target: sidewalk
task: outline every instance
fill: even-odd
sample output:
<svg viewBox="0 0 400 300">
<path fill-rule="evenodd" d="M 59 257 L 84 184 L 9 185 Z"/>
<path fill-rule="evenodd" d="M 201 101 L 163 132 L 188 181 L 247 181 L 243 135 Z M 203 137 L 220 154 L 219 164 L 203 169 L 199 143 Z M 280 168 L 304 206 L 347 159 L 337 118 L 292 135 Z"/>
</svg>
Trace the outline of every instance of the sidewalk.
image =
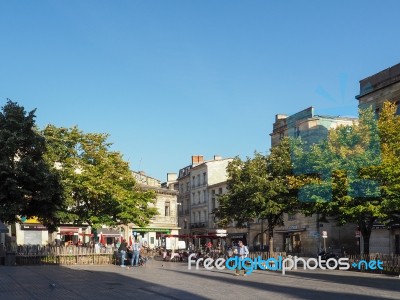
<svg viewBox="0 0 400 300">
<path fill-rule="evenodd" d="M 43 300 L 52 299 L 56 300 L 67 299 L 103 300 L 158 299 L 267 299 L 322 299 L 326 300 L 349 299 L 365 300 L 380 299 L 400 299 L 400 278 L 391 276 L 343 271 L 324 271 L 320 270 L 308 271 L 302 270 L 290 271 L 284 276 L 279 272 L 257 270 L 249 276 L 234 276 L 234 272 L 226 269 L 221 271 L 216 270 L 194 269 L 188 270 L 188 264 L 157 261 L 152 260 L 145 267 L 124 268 L 113 265 L 96 266 L 92 265 L 56 266 L 18 266 L 10 267 L 0 266 L 0 299 L 9 300 L 21 300 L 34 299 Z"/>
</svg>

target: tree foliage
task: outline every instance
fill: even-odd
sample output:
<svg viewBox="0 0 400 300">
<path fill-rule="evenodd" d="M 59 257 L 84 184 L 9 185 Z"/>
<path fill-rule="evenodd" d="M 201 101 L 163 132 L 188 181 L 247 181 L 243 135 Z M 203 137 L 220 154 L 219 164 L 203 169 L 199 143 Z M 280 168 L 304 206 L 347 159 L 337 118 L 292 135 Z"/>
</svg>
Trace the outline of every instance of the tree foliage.
<svg viewBox="0 0 400 300">
<path fill-rule="evenodd" d="M 289 139 L 285 138 L 278 146 L 272 148 L 270 155 L 263 155 L 259 153 L 255 153 L 254 158 L 248 158 L 244 161 L 237 157 L 228 165 L 227 169 L 228 175 L 227 186 L 228 192 L 219 199 L 220 205 L 216 215 L 220 218 L 220 224 L 225 225 L 231 221 L 236 221 L 238 226 L 242 226 L 256 219 L 264 219 L 268 221 L 267 225 L 270 239 L 273 237 L 273 229 L 277 226 L 283 224 L 283 214 L 294 209 L 297 202 L 294 191 L 290 187 L 288 180 L 288 176 L 292 174 L 292 168 L 290 154 Z"/>
<path fill-rule="evenodd" d="M 400 116 L 396 114 L 397 108 L 395 104 L 389 102 L 385 102 L 382 109 L 378 122 L 380 137 L 382 162 L 380 168 L 376 169 L 374 173 L 368 174 L 371 178 L 379 182 L 381 187 L 382 211 L 382 215 L 381 220 L 385 222 L 388 225 L 400 222 L 400 138 Z"/>
<path fill-rule="evenodd" d="M 59 179 L 50 169 L 44 158 L 46 150 L 44 138 L 40 134 L 35 125 L 35 110 L 28 113 L 23 109 L 25 108 L 9 100 L 0 113 L 0 219 L 8 223 L 20 222 L 20 217 L 24 216 L 29 217 L 36 217 L 51 230 L 55 230 L 60 218 L 58 213 L 63 206 L 62 195 L 62 187 L 60 186 Z"/>
<path fill-rule="evenodd" d="M 84 133 L 76 127 L 70 128 L 58 128 L 50 124 L 43 130 L 43 134 L 46 139 L 48 147 L 47 158 L 48 162 L 53 165 L 62 180 L 63 194 L 67 207 L 63 212 L 63 222 L 86 223 L 98 228 L 102 224 L 112 226 L 131 223 L 141 226 L 145 226 L 158 211 L 153 206 L 156 194 L 152 191 L 142 191 L 136 184 L 128 165 L 123 159 L 120 153 L 109 150 L 111 145 L 107 140 L 107 134 Z"/>
<path fill-rule="evenodd" d="M 369 254 L 369 241 L 374 223 L 378 221 L 383 222 L 391 218 L 390 213 L 399 208 L 395 201 L 388 201 L 387 197 L 393 190 L 393 181 L 389 184 L 389 176 L 394 179 L 399 169 L 392 164 L 396 161 L 393 155 L 394 148 L 398 148 L 397 143 L 393 137 L 396 131 L 387 119 L 393 119 L 393 115 L 388 110 L 388 106 L 384 106 L 378 129 L 378 122 L 371 108 L 360 111 L 359 122 L 349 126 L 340 126 L 329 131 L 328 139 L 319 144 L 312 147 L 309 153 L 303 153 L 303 157 L 298 157 L 294 161 L 296 168 L 303 168 L 304 173 L 320 174 L 320 182 L 312 185 L 304 185 L 301 190 L 303 194 L 299 197 L 303 203 L 303 211 L 309 214 L 317 212 L 322 214 L 336 217 L 339 224 L 352 223 L 358 224 L 364 240 L 364 252 Z"/>
</svg>

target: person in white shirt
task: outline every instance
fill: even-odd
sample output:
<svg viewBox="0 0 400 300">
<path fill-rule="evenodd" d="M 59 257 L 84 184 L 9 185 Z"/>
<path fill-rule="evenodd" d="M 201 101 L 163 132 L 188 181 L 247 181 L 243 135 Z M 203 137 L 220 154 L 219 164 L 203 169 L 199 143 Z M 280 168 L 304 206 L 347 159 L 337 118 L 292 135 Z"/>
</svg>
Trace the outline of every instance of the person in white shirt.
<svg viewBox="0 0 400 300">
<path fill-rule="evenodd" d="M 135 241 L 132 246 L 133 254 L 132 258 L 132 262 L 131 265 L 137 267 L 139 264 L 139 258 L 141 247 L 138 241 Z"/>
<path fill-rule="evenodd" d="M 239 246 L 238 253 L 239 258 L 243 259 L 247 257 L 249 253 L 248 247 L 244 245 L 242 241 L 240 241 L 238 242 Z M 242 270 L 242 264 L 238 262 L 238 267 L 237 267 L 235 275 L 238 276 L 240 275 L 240 271 Z M 246 276 L 245 272 L 247 271 L 243 269 L 243 276 Z"/>
</svg>

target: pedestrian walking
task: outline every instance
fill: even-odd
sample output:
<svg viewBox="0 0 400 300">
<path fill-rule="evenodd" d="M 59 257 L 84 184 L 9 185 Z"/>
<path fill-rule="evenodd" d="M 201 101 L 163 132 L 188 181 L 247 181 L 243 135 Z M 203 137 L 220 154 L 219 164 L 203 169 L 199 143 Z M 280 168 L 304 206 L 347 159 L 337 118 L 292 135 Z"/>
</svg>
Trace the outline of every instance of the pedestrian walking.
<svg viewBox="0 0 400 300">
<path fill-rule="evenodd" d="M 239 241 L 238 243 L 239 247 L 238 252 L 238 256 L 237 267 L 235 275 L 238 276 L 239 276 L 242 269 L 242 260 L 248 256 L 249 252 L 248 248 L 244 245 L 242 241 Z M 246 276 L 246 270 L 243 269 L 243 276 Z"/>
</svg>

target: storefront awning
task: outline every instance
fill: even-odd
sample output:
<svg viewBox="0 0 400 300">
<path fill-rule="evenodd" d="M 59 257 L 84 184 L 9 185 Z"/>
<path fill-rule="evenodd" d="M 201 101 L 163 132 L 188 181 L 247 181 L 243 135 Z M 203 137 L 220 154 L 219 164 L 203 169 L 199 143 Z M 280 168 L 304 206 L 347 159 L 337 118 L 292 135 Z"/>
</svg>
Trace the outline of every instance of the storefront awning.
<svg viewBox="0 0 400 300">
<path fill-rule="evenodd" d="M 93 236 L 95 235 L 91 233 L 79 233 L 79 235 L 86 236 L 94 237 Z"/>
<path fill-rule="evenodd" d="M 299 228 L 295 229 L 282 229 L 274 230 L 274 233 L 290 233 L 299 232 L 306 231 L 306 228 Z"/>
<path fill-rule="evenodd" d="M 61 227 L 60 230 L 60 235 L 71 235 L 78 234 L 79 230 L 79 228 L 77 227 Z"/>
<path fill-rule="evenodd" d="M 219 237 L 215 235 L 203 235 L 205 234 L 199 235 L 174 235 L 164 234 L 163 237 L 167 237 L 184 238 L 195 238 L 193 239 L 199 238 L 216 239 L 224 239 L 227 237 Z"/>
<path fill-rule="evenodd" d="M 109 229 L 103 228 L 98 230 L 98 235 L 102 234 L 101 235 L 103 236 L 108 237 L 121 237 L 121 233 L 117 230 L 113 229 Z"/>
<path fill-rule="evenodd" d="M 171 231 L 171 229 L 167 228 L 132 228 L 132 232 L 155 232 L 170 233 Z"/>
<path fill-rule="evenodd" d="M 246 235 L 246 233 L 228 233 L 227 236 L 228 238 L 233 239 L 243 239 Z"/>
</svg>

